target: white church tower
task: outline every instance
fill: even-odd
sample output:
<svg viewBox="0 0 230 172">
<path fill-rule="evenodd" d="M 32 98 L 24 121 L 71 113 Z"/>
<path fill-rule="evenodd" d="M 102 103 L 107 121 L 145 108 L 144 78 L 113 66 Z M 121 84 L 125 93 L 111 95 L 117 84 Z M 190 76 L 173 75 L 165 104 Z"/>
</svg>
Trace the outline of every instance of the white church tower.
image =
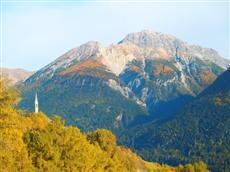
<svg viewBox="0 0 230 172">
<path fill-rule="evenodd" d="M 37 94 L 36 92 L 35 96 L 34 109 L 35 113 L 38 113 L 39 109 L 38 98 L 37 99 Z"/>
</svg>

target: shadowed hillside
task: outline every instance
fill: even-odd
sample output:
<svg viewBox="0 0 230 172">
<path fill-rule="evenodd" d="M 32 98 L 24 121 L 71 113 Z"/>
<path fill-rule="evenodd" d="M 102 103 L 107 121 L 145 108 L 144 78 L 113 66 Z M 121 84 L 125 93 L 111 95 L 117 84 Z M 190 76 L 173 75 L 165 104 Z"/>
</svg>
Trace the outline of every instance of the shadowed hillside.
<svg viewBox="0 0 230 172">
<path fill-rule="evenodd" d="M 150 161 L 158 161 L 162 163 L 167 163 L 173 165 L 197 161 L 202 159 L 208 164 L 212 171 L 229 171 L 230 163 L 229 151 L 230 149 L 230 84 L 230 69 L 229 69 L 221 75 L 212 85 L 205 90 L 194 100 L 183 107 L 172 117 L 168 119 L 151 122 L 126 131 L 121 137 L 121 140 L 123 144 L 133 147 L 141 156 Z"/>
</svg>

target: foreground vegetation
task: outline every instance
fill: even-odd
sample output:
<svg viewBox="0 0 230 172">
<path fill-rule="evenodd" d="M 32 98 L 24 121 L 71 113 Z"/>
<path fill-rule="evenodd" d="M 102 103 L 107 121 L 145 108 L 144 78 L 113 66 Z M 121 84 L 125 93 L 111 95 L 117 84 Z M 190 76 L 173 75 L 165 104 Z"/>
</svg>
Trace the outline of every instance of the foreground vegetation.
<svg viewBox="0 0 230 172">
<path fill-rule="evenodd" d="M 122 147 L 116 145 L 116 138 L 110 131 L 103 129 L 98 129 L 94 132 L 82 134 L 78 128 L 70 126 L 68 127 L 64 126 L 64 122 L 60 118 L 56 116 L 50 120 L 42 113 L 29 113 L 15 108 L 15 105 L 20 101 L 18 92 L 8 86 L 5 81 L 0 81 L 0 165 L 0 171 L 3 172 L 24 172 L 39 171 L 50 172 L 69 171 L 73 172 L 78 171 L 86 172 L 99 171 L 116 171 L 120 172 L 131 171 L 176 172 L 206 172 L 208 171 L 206 163 L 200 162 L 183 166 L 173 167 L 166 165 L 161 165 L 157 163 L 150 163 L 143 160 L 129 149 Z"/>
</svg>

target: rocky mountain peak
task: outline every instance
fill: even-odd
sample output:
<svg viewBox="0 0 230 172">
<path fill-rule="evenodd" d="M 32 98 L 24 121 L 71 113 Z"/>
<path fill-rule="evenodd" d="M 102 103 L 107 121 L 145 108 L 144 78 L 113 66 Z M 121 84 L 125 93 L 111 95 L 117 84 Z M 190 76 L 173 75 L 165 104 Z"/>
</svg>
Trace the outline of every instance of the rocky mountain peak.
<svg viewBox="0 0 230 172">
<path fill-rule="evenodd" d="M 174 48 L 179 45 L 176 44 L 184 44 L 184 42 L 171 35 L 160 33 L 162 32 L 153 32 L 149 30 L 144 30 L 140 32 L 132 33 L 128 34 L 120 43 L 126 44 L 127 43 L 132 43 L 142 48 L 163 48 L 161 47 L 168 48 Z"/>
<path fill-rule="evenodd" d="M 188 67 L 198 59 L 202 61 L 208 61 L 213 63 L 221 67 L 226 69 L 230 62 L 219 55 L 215 50 L 194 45 L 190 45 L 187 43 L 171 35 L 165 34 L 158 32 L 153 32 L 148 30 L 144 30 L 136 33 L 131 33 L 127 35 L 124 39 L 117 44 L 113 44 L 107 47 L 102 46 L 101 44 L 95 41 L 90 41 L 77 47 L 72 49 L 61 56 L 51 63 L 40 70 L 33 76 L 31 81 L 36 80 L 40 78 L 51 78 L 56 73 L 66 69 L 77 63 L 90 59 L 97 60 L 102 64 L 111 72 L 118 76 L 125 69 L 126 65 L 134 60 L 145 62 L 143 61 L 148 60 L 158 60 L 169 61 L 173 63 L 177 62 L 180 68 L 184 68 Z"/>
<path fill-rule="evenodd" d="M 221 57 L 213 49 L 203 48 L 199 46 L 190 45 L 172 36 L 156 32 L 151 32 L 145 31 L 130 34 L 118 44 L 113 44 L 105 47 L 97 42 L 91 41 L 73 49 L 64 54 L 54 61 L 37 72 L 25 82 L 26 92 L 23 94 L 30 100 L 35 88 L 39 90 L 40 99 L 44 102 L 42 109 L 46 109 L 51 115 L 57 112 L 63 116 L 69 124 L 78 125 L 88 130 L 95 126 L 99 128 L 109 127 L 103 123 L 110 124 L 109 128 L 119 130 L 124 127 L 132 125 L 143 115 L 145 116 L 149 115 L 151 119 L 164 118 L 168 117 L 180 107 L 200 93 L 204 89 L 208 86 L 225 70 L 222 66 L 227 65 L 229 61 Z"/>
<path fill-rule="evenodd" d="M 176 57 L 183 58 L 181 59 L 187 63 L 195 58 L 199 59 L 203 61 L 206 60 L 219 65 L 221 67 L 225 69 L 229 66 L 230 62 L 230 61 L 221 57 L 218 53 L 218 52 L 211 48 L 205 48 L 200 46 L 189 44 L 188 43 L 177 38 L 171 35 L 162 33 L 160 32 L 153 32 L 148 30 L 144 30 L 140 32 L 132 33 L 128 34 L 123 40 L 118 43 L 121 44 L 133 44 L 137 46 L 144 51 L 144 57 L 150 59 L 159 59 L 174 60 Z"/>
</svg>

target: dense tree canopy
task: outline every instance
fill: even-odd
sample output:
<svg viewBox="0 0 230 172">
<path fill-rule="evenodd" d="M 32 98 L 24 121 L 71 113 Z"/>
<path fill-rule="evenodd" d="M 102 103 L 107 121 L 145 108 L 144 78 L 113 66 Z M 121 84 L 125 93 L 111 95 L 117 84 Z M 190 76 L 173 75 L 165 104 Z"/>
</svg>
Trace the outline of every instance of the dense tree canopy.
<svg viewBox="0 0 230 172">
<path fill-rule="evenodd" d="M 70 172 L 76 172 L 80 171 L 85 172 L 100 171 L 123 171 L 121 172 L 130 171 L 148 171 L 159 172 L 161 171 L 168 172 L 172 171 L 177 172 L 208 172 L 206 164 L 201 162 L 184 166 L 173 167 L 156 163 L 150 163 L 143 160 L 129 149 L 117 146 L 115 137 L 112 132 L 104 129 L 99 129 L 94 132 L 85 134 L 81 133 L 78 128 L 70 126 L 65 126 L 63 121 L 58 117 L 56 116 L 49 120 L 44 113 L 30 113 L 17 109 L 14 107 L 20 99 L 17 91 L 7 85 L 5 81 L 1 80 L 0 83 L 1 88 L 0 95 L 0 170 L 4 172 L 28 172 L 34 171 L 45 172 L 57 172 L 61 171 Z"/>
</svg>

